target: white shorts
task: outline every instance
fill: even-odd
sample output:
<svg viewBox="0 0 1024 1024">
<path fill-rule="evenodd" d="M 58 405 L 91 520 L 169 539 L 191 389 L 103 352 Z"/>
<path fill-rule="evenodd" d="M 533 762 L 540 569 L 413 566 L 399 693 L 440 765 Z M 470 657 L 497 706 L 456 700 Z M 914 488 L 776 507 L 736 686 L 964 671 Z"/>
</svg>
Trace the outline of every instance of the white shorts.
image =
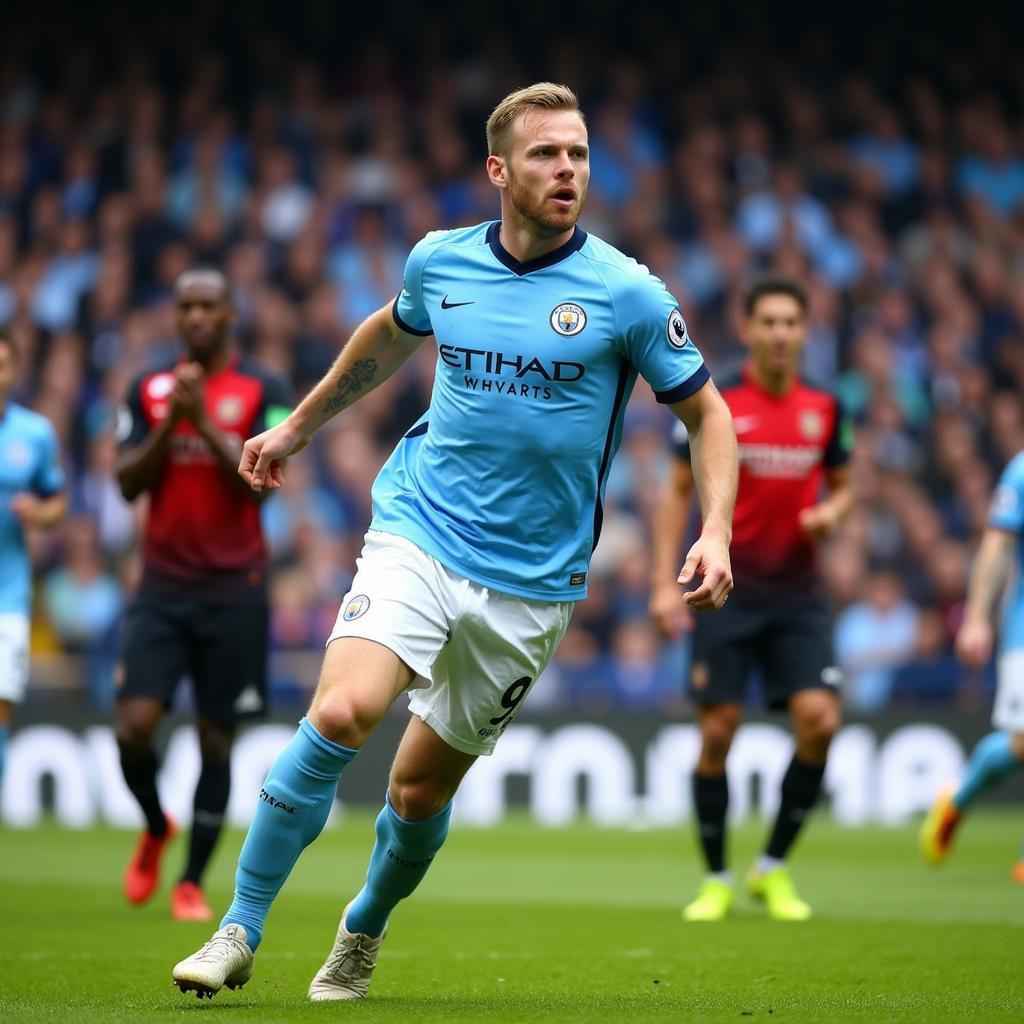
<svg viewBox="0 0 1024 1024">
<path fill-rule="evenodd" d="M 1024 648 L 1015 648 L 1004 651 L 997 658 L 997 688 L 992 720 L 994 726 L 999 729 L 1017 733 L 1024 733 Z"/>
<path fill-rule="evenodd" d="M 409 693 L 411 711 L 429 725 L 447 744 L 467 754 L 490 754 L 503 731 L 513 719 L 530 688 L 549 663 L 569 623 L 574 602 L 540 602 L 502 593 L 471 581 L 449 569 L 406 538 L 370 530 L 357 563 L 357 572 L 327 643 L 344 636 L 373 640 L 392 650 L 418 675 Z"/>
<path fill-rule="evenodd" d="M 13 703 L 18 703 L 23 699 L 28 679 L 29 655 L 29 619 L 26 615 L 18 613 L 2 613 L 0 617 L 0 699 Z"/>
</svg>

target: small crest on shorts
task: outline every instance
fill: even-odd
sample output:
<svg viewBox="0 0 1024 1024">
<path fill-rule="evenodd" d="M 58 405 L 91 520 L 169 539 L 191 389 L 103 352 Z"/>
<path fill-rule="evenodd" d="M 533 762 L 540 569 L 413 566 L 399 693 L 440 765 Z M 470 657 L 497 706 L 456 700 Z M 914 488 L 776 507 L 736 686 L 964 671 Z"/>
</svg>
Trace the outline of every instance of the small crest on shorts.
<svg viewBox="0 0 1024 1024">
<path fill-rule="evenodd" d="M 701 691 L 707 687 L 710 681 L 710 670 L 708 664 L 704 662 L 695 662 L 692 666 L 690 676 L 690 682 L 691 688 L 695 691 Z"/>
<path fill-rule="evenodd" d="M 824 418 L 818 410 L 806 409 L 799 413 L 799 426 L 802 436 L 809 441 L 820 440 L 824 433 Z"/>
<path fill-rule="evenodd" d="M 680 310 L 676 307 L 669 315 L 666 327 L 666 333 L 667 339 L 672 346 L 678 349 L 684 348 L 690 341 L 687 326 Z"/>
<path fill-rule="evenodd" d="M 837 666 L 828 666 L 821 671 L 821 682 L 826 686 L 832 688 L 837 688 L 841 685 L 843 678 L 842 670 Z"/>
<path fill-rule="evenodd" d="M 573 336 L 579 333 L 585 328 L 587 321 L 587 314 L 582 307 L 573 303 L 564 303 L 555 307 L 550 316 L 550 323 L 555 332 L 566 337 Z"/>
<path fill-rule="evenodd" d="M 351 598 L 346 605 L 342 617 L 346 621 L 351 621 L 360 617 L 370 608 L 370 600 L 368 596 L 364 595 L 358 595 Z"/>
<path fill-rule="evenodd" d="M 586 583 L 587 573 L 575 573 L 570 576 L 570 586 L 581 586 Z"/>
</svg>

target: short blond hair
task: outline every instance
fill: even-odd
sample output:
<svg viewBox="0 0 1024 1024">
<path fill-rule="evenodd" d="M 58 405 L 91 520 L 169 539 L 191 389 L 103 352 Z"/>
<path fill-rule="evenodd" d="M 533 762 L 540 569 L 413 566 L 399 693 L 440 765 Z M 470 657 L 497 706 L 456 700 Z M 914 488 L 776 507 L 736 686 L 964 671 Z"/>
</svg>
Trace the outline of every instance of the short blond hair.
<svg viewBox="0 0 1024 1024">
<path fill-rule="evenodd" d="M 512 127 L 517 117 L 526 110 L 533 108 L 545 110 L 576 112 L 586 124 L 576 94 L 567 85 L 548 82 L 540 82 L 513 92 L 507 96 L 498 104 L 489 117 L 486 124 L 486 136 L 489 155 L 508 156 Z"/>
</svg>

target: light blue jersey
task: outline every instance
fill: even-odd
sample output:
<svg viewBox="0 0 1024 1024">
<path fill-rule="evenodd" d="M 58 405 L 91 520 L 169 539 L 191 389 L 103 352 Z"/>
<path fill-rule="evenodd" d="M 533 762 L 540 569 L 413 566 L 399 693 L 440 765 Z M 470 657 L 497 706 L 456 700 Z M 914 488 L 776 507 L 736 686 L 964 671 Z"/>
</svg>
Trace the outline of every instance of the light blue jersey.
<svg viewBox="0 0 1024 1024">
<path fill-rule="evenodd" d="M 435 338 L 439 356 L 430 407 L 396 448 L 373 484 L 373 529 L 404 536 L 460 574 L 480 584 L 534 600 L 563 601 L 585 598 L 589 560 L 600 533 L 608 469 L 621 440 L 624 410 L 639 372 L 650 384 L 660 402 L 674 403 L 695 393 L 710 378 L 676 302 L 659 279 L 608 244 L 576 227 L 572 239 L 552 254 L 521 264 L 499 244 L 499 222 L 428 234 L 411 252 L 393 316 L 404 331 Z"/>
<path fill-rule="evenodd" d="M 11 499 L 17 494 L 29 492 L 43 498 L 55 495 L 64 488 L 64 473 L 60 463 L 57 441 L 53 428 L 45 418 L 9 401 L 0 414 L 0 613 L 29 614 L 31 599 L 31 568 L 20 523 L 10 510 Z"/>
<path fill-rule="evenodd" d="M 1006 603 L 1001 634 L 1001 649 L 1006 650 L 1024 648 L 1024 496 L 1024 451 L 1016 455 L 1005 467 L 994 493 L 989 516 L 989 526 L 1017 535 L 1018 551 L 1016 581 Z"/>
</svg>

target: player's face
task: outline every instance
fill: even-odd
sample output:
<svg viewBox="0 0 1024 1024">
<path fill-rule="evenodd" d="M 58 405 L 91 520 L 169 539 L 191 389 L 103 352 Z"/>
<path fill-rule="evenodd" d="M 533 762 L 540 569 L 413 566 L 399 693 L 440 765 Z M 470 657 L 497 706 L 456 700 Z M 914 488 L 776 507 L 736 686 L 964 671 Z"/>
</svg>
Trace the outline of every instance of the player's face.
<svg viewBox="0 0 1024 1024">
<path fill-rule="evenodd" d="M 800 305 L 793 297 L 785 294 L 766 294 L 759 298 L 744 325 L 743 338 L 754 361 L 762 371 L 771 374 L 796 374 L 806 338 L 806 320 Z"/>
<path fill-rule="evenodd" d="M 15 374 L 15 367 L 13 355 L 11 348 L 8 344 L 0 343 L 0 401 L 4 400 L 13 383 Z"/>
<path fill-rule="evenodd" d="M 188 275 L 178 283 L 176 291 L 176 317 L 178 329 L 191 358 L 201 360 L 221 347 L 226 340 L 228 328 L 233 316 L 233 310 L 222 279 L 218 275 L 197 273 Z"/>
<path fill-rule="evenodd" d="M 506 162 L 509 196 L 514 209 L 543 234 L 551 236 L 571 230 L 576 223 L 586 197 L 590 174 L 587 129 L 576 112 L 529 109 L 520 115 L 513 128 L 511 149 Z"/>
</svg>

